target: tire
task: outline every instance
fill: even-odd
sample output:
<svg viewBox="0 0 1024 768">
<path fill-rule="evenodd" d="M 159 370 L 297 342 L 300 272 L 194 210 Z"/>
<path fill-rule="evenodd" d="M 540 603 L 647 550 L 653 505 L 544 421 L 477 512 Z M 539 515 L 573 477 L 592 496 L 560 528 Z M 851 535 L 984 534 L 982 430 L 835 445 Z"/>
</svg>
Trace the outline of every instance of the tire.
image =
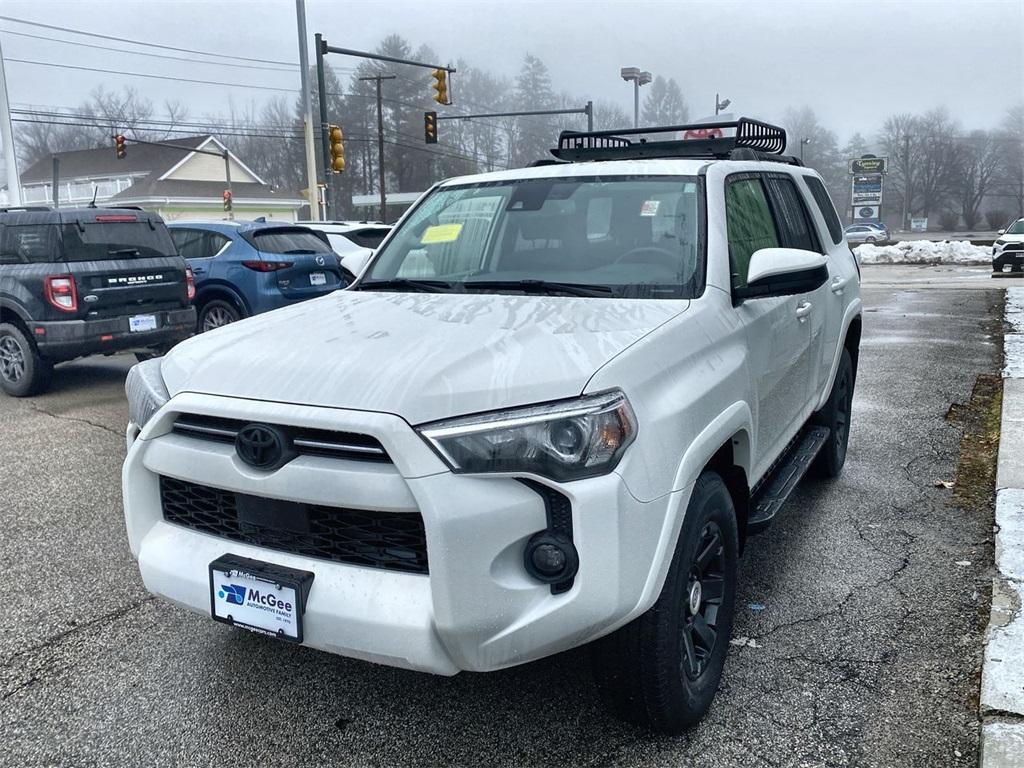
<svg viewBox="0 0 1024 768">
<path fill-rule="evenodd" d="M 16 397 L 26 397 L 38 394 L 48 387 L 52 378 L 53 364 L 39 356 L 37 349 L 22 329 L 15 325 L 5 323 L 0 325 L 0 388 L 9 395 Z"/>
<path fill-rule="evenodd" d="M 876 238 L 870 236 L 865 239 L 865 243 L 873 244 L 876 242 Z"/>
<path fill-rule="evenodd" d="M 685 515 L 673 559 L 661 593 L 654 605 L 631 623 L 593 644 L 591 654 L 596 681 L 605 701 L 619 717 L 662 733 L 677 734 L 698 723 L 710 707 L 720 682 L 733 625 L 738 551 L 738 535 L 735 511 L 729 492 L 718 474 L 705 471 L 698 480 Z M 695 614 L 690 607 L 693 600 L 700 606 Z M 699 628 L 698 621 L 710 632 L 710 636 Z"/>
<path fill-rule="evenodd" d="M 240 320 L 242 316 L 237 307 L 230 302 L 222 299 L 211 299 L 202 305 L 197 318 L 197 333 L 202 333 Z"/>
<path fill-rule="evenodd" d="M 834 383 L 828 400 L 822 408 L 812 416 L 812 423 L 829 427 L 831 434 L 810 468 L 817 477 L 832 478 L 838 477 L 844 466 L 847 451 L 851 418 L 853 392 L 855 380 L 851 356 L 845 347 L 842 352 Z"/>
</svg>

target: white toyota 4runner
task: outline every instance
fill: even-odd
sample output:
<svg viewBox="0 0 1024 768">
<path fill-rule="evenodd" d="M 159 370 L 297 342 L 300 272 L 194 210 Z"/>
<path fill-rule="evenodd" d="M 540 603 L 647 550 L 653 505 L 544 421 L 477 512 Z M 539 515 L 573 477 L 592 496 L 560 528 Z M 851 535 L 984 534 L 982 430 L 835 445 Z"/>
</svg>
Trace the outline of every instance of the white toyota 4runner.
<svg viewBox="0 0 1024 768">
<path fill-rule="evenodd" d="M 845 460 L 861 326 L 858 270 L 820 176 L 784 155 L 785 131 L 746 118 L 723 127 L 726 137 L 681 142 L 673 129 L 562 134 L 554 163 L 445 181 L 432 189 L 405 215 L 350 288 L 189 339 L 164 357 L 134 366 L 126 384 L 131 409 L 123 487 L 128 538 L 147 588 L 157 595 L 226 623 L 345 656 L 445 675 L 503 669 L 591 642 L 597 681 L 618 714 L 661 731 L 678 732 L 704 715 L 718 687 L 733 625 L 737 560 L 749 535 L 767 526 L 806 470 L 836 477 Z"/>
</svg>

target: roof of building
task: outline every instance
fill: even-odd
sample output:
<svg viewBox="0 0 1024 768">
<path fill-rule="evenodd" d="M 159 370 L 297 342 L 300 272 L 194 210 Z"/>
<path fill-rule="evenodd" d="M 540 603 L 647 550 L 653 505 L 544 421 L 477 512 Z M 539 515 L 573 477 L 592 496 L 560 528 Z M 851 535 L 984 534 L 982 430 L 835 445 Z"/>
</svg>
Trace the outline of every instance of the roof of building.
<svg viewBox="0 0 1024 768">
<path fill-rule="evenodd" d="M 109 145 L 97 148 L 53 153 L 60 161 L 60 176 L 65 179 L 142 174 L 150 174 L 157 170 L 161 175 L 182 160 L 185 155 L 182 151 L 169 147 L 128 143 L 126 158 L 117 159 L 113 141 Z M 52 176 L 52 161 L 49 156 L 38 161 L 21 174 L 21 183 L 26 184 L 51 181 Z M 211 137 L 207 135 L 184 137 L 175 137 L 167 142 L 183 147 L 196 148 Z"/>
<path fill-rule="evenodd" d="M 53 153 L 60 161 L 59 171 L 62 179 L 91 179 L 132 176 L 137 177 L 132 186 L 113 196 L 110 201 L 120 203 L 158 198 L 221 199 L 226 182 L 218 179 L 204 180 L 172 178 L 162 178 L 186 160 L 188 153 L 177 148 L 198 149 L 208 142 L 223 148 L 223 144 L 211 135 L 168 138 L 167 143 L 176 146 L 160 146 L 128 142 L 126 158 L 117 158 L 113 142 L 108 146 L 92 149 Z M 231 186 L 233 197 L 237 200 L 247 199 L 276 200 L 283 204 L 304 204 L 305 200 L 293 193 L 277 190 L 262 182 L 248 182 L 234 179 Z M 52 181 L 52 159 L 48 157 L 35 163 L 20 175 L 22 184 L 37 184 Z M 232 153 L 231 158 L 248 172 L 253 173 Z"/>
</svg>

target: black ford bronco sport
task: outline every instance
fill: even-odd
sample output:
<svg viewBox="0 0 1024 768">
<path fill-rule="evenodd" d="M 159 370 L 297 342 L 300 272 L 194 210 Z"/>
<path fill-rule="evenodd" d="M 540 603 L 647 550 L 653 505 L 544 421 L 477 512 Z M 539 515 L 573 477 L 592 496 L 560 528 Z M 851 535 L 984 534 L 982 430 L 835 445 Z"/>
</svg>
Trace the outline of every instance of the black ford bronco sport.
<svg viewBox="0 0 1024 768">
<path fill-rule="evenodd" d="M 47 208 L 0 209 L 0 386 L 7 394 L 20 397 L 36 394 L 48 385 L 55 363 L 83 356 L 133 350 L 141 354 L 161 353 L 195 331 L 195 311 L 189 302 L 195 293 L 192 274 L 179 255 L 160 216 L 137 209 L 93 208 L 51 210 Z"/>
</svg>

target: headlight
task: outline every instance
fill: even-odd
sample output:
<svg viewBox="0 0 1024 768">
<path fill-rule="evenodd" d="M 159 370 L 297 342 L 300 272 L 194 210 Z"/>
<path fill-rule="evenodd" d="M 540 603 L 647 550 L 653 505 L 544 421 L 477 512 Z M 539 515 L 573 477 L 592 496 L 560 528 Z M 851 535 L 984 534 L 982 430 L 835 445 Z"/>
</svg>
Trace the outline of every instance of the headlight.
<svg viewBox="0 0 1024 768">
<path fill-rule="evenodd" d="M 520 408 L 432 423 L 418 427 L 419 432 L 455 472 L 470 473 L 493 472 L 522 472 L 540 475 L 560 482 L 609 473 L 616 465 L 636 434 L 636 419 L 625 395 L 618 390 L 550 404 Z"/>
<path fill-rule="evenodd" d="M 148 421 L 170 398 L 160 372 L 161 357 L 136 364 L 129 371 L 125 385 L 125 389 L 129 405 L 129 419 L 141 429 Z"/>
</svg>

